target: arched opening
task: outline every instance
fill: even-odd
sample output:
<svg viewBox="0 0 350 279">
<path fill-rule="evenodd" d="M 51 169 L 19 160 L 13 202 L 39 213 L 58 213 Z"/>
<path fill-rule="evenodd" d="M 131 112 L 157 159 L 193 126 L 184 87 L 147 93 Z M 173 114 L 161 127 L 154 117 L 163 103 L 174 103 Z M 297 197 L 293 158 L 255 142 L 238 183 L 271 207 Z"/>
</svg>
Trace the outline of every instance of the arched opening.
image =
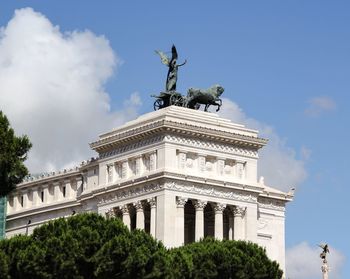
<svg viewBox="0 0 350 279">
<path fill-rule="evenodd" d="M 195 240 L 195 209 L 193 204 L 191 200 L 190 200 L 185 204 L 184 211 L 185 222 L 184 227 L 185 225 L 184 232 L 184 242 L 185 244 L 194 242 Z"/>
<path fill-rule="evenodd" d="M 215 216 L 213 208 L 211 204 L 209 203 L 205 206 L 204 211 L 204 237 L 209 237 L 207 236 L 214 237 L 215 227 Z"/>
</svg>

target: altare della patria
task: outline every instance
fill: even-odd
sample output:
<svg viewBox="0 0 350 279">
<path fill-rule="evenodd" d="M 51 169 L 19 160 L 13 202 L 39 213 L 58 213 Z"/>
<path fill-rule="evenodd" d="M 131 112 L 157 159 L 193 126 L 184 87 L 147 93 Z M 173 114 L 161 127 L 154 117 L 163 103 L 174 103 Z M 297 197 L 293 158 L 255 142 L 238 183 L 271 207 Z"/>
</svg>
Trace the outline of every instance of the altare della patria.
<svg viewBox="0 0 350 279">
<path fill-rule="evenodd" d="M 168 69 L 165 90 L 156 95 L 153 107 L 155 111 L 143 115 L 99 136 L 90 146 L 98 155 L 74 168 L 40 175 L 27 177 L 8 198 L 6 236 L 31 233 L 34 228 L 50 220 L 82 212 L 96 212 L 105 216 L 121 218 L 129 229 L 143 229 L 162 242 L 168 247 L 173 247 L 196 241 L 207 236 L 223 239 L 252 241 L 266 248 L 268 256 L 280 264 L 281 269 L 285 271 L 285 215 L 286 203 L 293 199 L 293 192 L 286 193 L 265 185 L 264 180 L 257 177 L 258 151 L 268 143 L 267 139 L 260 138 L 257 131 L 218 116 L 215 112 L 207 112 L 211 105 L 217 112 L 223 104 L 220 98 L 225 89 L 219 84 L 206 89 L 189 88 L 186 95 L 175 91 L 179 68 L 185 65 L 187 61 L 179 64 L 177 50 L 173 45 L 170 57 L 160 51 L 156 51 Z"/>
</svg>

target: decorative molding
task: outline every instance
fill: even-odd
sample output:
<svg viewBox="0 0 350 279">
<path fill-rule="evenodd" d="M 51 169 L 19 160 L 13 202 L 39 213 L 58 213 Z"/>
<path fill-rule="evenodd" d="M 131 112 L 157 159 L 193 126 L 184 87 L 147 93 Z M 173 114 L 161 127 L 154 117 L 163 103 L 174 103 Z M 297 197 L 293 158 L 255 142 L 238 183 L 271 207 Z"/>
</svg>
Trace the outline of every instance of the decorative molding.
<svg viewBox="0 0 350 279">
<path fill-rule="evenodd" d="M 123 215 L 128 214 L 129 214 L 129 208 L 128 204 L 126 204 L 122 206 L 121 205 L 120 209 Z"/>
<path fill-rule="evenodd" d="M 172 135 L 174 134 L 167 134 L 164 139 L 170 142 L 182 144 L 189 146 L 191 146 L 197 148 L 210 149 L 220 151 L 237 155 L 242 155 L 257 158 L 258 154 L 257 150 L 251 148 L 245 147 L 246 148 L 241 147 L 238 147 L 231 144 L 226 144 L 218 143 L 214 141 L 198 139 L 199 138 L 194 138 L 182 136 Z"/>
<path fill-rule="evenodd" d="M 147 201 L 150 205 L 151 208 L 155 208 L 157 204 L 157 202 L 156 197 L 151 197 L 153 198 L 147 199 Z"/>
<path fill-rule="evenodd" d="M 136 209 L 136 211 L 143 211 L 143 204 L 141 200 L 138 201 L 133 203 L 133 204 Z"/>
<path fill-rule="evenodd" d="M 183 197 L 177 197 L 176 199 L 176 203 L 178 208 L 183 208 L 185 205 L 188 199 Z"/>
<path fill-rule="evenodd" d="M 115 213 L 114 208 L 112 208 L 105 212 L 107 218 L 110 218 L 115 217 Z"/>
<path fill-rule="evenodd" d="M 258 221 L 257 228 L 258 230 L 262 230 L 266 228 L 267 228 L 268 224 L 269 223 L 267 219 L 261 218 L 259 218 Z"/>
<path fill-rule="evenodd" d="M 138 148 L 141 148 L 148 145 L 160 142 L 164 139 L 164 136 L 163 135 L 159 135 L 154 137 L 145 139 L 131 144 L 126 144 L 110 151 L 104 152 L 103 152 L 99 154 L 101 159 L 109 157 L 127 152 L 131 150 L 134 150 Z"/>
<path fill-rule="evenodd" d="M 215 213 L 222 213 L 226 207 L 226 204 L 221 203 L 217 203 L 214 205 L 214 209 Z"/>
<path fill-rule="evenodd" d="M 134 139 L 139 139 L 141 134 L 145 134 L 158 133 L 165 130 L 170 130 L 177 132 L 187 131 L 193 134 L 194 136 L 208 138 L 227 141 L 227 139 L 234 142 L 237 145 L 246 146 L 250 146 L 256 149 L 263 147 L 267 143 L 267 139 L 260 138 L 239 133 L 225 131 L 218 129 L 187 123 L 177 121 L 165 120 L 153 120 L 153 122 L 145 123 L 135 128 L 130 129 L 118 132 L 117 130 L 104 135 L 97 141 L 90 143 L 91 148 L 97 151 L 103 149 L 104 147 Z"/>
<path fill-rule="evenodd" d="M 233 213 L 234 217 L 239 217 L 243 218 L 245 215 L 246 211 L 246 207 L 239 206 L 235 206 L 233 209 Z"/>
<path fill-rule="evenodd" d="M 127 189 L 123 189 L 117 190 L 111 193 L 102 195 L 98 198 L 98 205 L 109 203 L 115 201 L 124 200 L 124 199 L 136 197 L 147 193 L 156 191 L 161 189 L 164 187 L 160 184 L 147 184 L 143 186 L 128 187 Z"/>
<path fill-rule="evenodd" d="M 205 206 L 207 205 L 207 201 L 200 200 L 196 200 L 195 202 L 194 200 L 194 206 L 197 212 L 197 210 L 204 210 Z"/>
<path fill-rule="evenodd" d="M 263 197 L 259 197 L 258 202 L 259 207 L 261 208 L 277 210 L 281 211 L 285 211 L 285 204 L 286 202 L 273 199 L 271 199 Z"/>
<path fill-rule="evenodd" d="M 242 191 L 230 189 L 222 187 L 218 187 L 209 185 L 203 185 L 183 182 L 179 183 L 172 181 L 174 182 L 167 182 L 164 184 L 164 188 L 177 191 L 182 192 L 197 194 L 215 197 L 228 199 L 236 201 L 253 202 L 257 202 L 257 197 L 250 193 L 246 193 Z"/>
</svg>

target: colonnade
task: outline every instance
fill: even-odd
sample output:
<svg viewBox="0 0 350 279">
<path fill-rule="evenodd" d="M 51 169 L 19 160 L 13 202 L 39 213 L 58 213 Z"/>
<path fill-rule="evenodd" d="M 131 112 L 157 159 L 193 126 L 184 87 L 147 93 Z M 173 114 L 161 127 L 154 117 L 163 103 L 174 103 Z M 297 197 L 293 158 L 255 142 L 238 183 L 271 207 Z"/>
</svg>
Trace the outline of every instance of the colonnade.
<svg viewBox="0 0 350 279">
<path fill-rule="evenodd" d="M 223 203 L 219 203 L 202 200 L 190 199 L 176 196 L 176 211 L 173 216 L 175 221 L 173 236 L 174 242 L 177 246 L 199 240 L 204 237 L 211 236 L 217 239 L 242 240 L 246 239 L 245 227 L 245 222 L 246 208 L 241 206 L 228 205 Z M 137 229 L 142 229 L 149 233 L 153 236 L 159 238 L 156 231 L 157 223 L 157 199 L 155 197 L 147 200 L 140 200 L 135 202 L 117 206 L 110 209 L 106 212 L 107 217 L 119 217 L 130 230 Z"/>
</svg>

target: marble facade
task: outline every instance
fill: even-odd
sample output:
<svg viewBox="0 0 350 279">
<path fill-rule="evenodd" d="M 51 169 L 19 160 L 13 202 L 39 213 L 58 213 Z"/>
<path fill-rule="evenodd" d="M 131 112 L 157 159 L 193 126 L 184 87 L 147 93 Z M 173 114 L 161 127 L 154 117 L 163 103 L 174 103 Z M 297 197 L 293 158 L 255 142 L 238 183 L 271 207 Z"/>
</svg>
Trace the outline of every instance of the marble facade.
<svg viewBox="0 0 350 279">
<path fill-rule="evenodd" d="M 289 193 L 285 193 L 265 185 L 257 176 L 258 150 L 267 144 L 267 140 L 258 137 L 258 132 L 220 117 L 216 114 L 172 106 L 142 116 L 100 136 L 98 140 L 89 145 L 98 153 L 98 157 L 84 162 L 74 169 L 43 175 L 36 178 L 30 178 L 18 185 L 17 190 L 7 199 L 7 237 L 20 233 L 29 233 L 37 226 L 49 220 L 81 212 L 97 212 L 108 217 L 119 217 L 131 229 L 143 229 L 170 247 L 182 245 L 199 239 L 206 236 L 212 236 L 218 239 L 236 239 L 252 241 L 265 247 L 270 258 L 279 262 L 283 270 L 285 266 L 285 205 L 294 197 Z"/>
</svg>

